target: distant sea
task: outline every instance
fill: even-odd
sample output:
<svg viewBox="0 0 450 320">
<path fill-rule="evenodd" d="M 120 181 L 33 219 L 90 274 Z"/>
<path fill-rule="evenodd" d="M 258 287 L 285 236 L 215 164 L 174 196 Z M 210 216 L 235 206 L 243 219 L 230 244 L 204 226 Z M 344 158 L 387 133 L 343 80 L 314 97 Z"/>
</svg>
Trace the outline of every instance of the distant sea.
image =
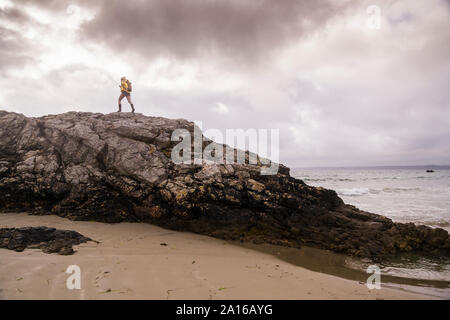
<svg viewBox="0 0 450 320">
<path fill-rule="evenodd" d="M 325 168 L 309 168 L 305 169 L 299 168 L 291 170 L 291 175 L 302 180 L 309 185 L 322 187 L 335 190 L 346 203 L 354 205 L 360 209 L 386 216 L 397 222 L 411 222 L 445 229 L 450 232 L 450 166 L 415 166 L 413 167 L 391 167 Z M 431 169 L 435 172 L 426 172 Z"/>
</svg>

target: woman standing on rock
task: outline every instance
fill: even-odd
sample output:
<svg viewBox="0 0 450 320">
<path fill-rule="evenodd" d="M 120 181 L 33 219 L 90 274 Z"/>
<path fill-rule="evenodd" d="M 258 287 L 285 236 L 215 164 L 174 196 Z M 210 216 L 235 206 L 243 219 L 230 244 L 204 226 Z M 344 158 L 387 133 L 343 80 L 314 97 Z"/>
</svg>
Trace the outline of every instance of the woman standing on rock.
<svg viewBox="0 0 450 320">
<path fill-rule="evenodd" d="M 121 105 L 121 101 L 125 96 L 127 99 L 127 100 L 131 106 L 132 110 L 132 114 L 135 111 L 133 103 L 132 103 L 130 94 L 132 90 L 132 86 L 130 81 L 125 78 L 127 77 L 122 77 L 121 79 L 120 90 L 121 88 L 121 93 L 118 100 L 119 108 L 118 112 L 121 112 L 122 110 Z"/>
</svg>

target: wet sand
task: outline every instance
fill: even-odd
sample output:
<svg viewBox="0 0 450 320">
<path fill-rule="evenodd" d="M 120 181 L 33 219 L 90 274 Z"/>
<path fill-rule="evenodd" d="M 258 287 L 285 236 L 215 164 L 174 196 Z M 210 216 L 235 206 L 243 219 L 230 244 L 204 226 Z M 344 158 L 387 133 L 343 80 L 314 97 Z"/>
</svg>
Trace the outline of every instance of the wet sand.
<svg viewBox="0 0 450 320">
<path fill-rule="evenodd" d="M 0 249 L 0 299 L 430 299 L 430 297 L 401 290 L 383 287 L 379 290 L 369 290 L 364 283 L 345 279 L 295 266 L 272 255 L 242 247 L 220 240 L 195 234 L 167 230 L 148 224 L 132 223 L 109 224 L 94 222 L 72 221 L 55 216 L 31 216 L 24 213 L 0 213 L 0 227 L 46 226 L 76 231 L 100 243 L 90 242 L 74 247 L 76 254 L 69 256 L 45 253 L 36 249 L 28 249 L 23 252 Z M 81 290 L 68 290 L 65 281 L 71 275 L 64 273 L 69 265 L 78 265 L 81 270 Z"/>
</svg>

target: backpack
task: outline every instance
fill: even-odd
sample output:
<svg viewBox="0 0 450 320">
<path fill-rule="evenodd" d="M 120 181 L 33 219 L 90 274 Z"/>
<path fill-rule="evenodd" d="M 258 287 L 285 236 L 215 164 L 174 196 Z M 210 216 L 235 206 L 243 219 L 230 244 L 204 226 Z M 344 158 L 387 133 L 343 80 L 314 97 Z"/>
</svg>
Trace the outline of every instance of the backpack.
<svg viewBox="0 0 450 320">
<path fill-rule="evenodd" d="M 128 80 L 127 79 L 127 83 L 128 91 L 131 92 L 132 92 L 132 85 L 130 81 Z"/>
</svg>

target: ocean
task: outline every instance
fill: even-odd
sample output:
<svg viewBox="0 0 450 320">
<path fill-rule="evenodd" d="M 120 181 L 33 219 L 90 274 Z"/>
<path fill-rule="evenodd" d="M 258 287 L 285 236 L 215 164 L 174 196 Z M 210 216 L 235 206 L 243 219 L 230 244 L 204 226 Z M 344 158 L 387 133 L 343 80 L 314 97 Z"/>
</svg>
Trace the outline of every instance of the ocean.
<svg viewBox="0 0 450 320">
<path fill-rule="evenodd" d="M 353 205 L 363 210 L 389 217 L 396 222 L 422 224 L 442 228 L 450 232 L 450 166 L 429 166 L 427 167 L 378 167 L 356 168 L 303 168 L 291 169 L 291 175 L 302 180 L 309 185 L 322 187 L 335 190 L 345 203 Z M 384 263 L 381 267 L 381 274 L 399 279 L 404 278 L 419 280 L 414 284 L 432 288 L 431 294 L 443 297 L 450 298 L 450 263 L 449 259 L 431 260 L 420 257 L 404 257 Z M 367 261 L 360 261 L 349 258 L 345 260 L 348 267 L 363 270 L 371 263 Z"/>
<path fill-rule="evenodd" d="M 386 216 L 397 222 L 411 222 L 445 229 L 450 232 L 450 167 L 437 167 L 384 167 L 362 168 L 327 168 L 295 169 L 291 170 L 291 175 L 302 180 L 309 185 L 322 187 L 335 190 L 346 203 L 354 205 L 360 209 Z M 429 168 L 435 172 L 426 172 Z"/>
</svg>

